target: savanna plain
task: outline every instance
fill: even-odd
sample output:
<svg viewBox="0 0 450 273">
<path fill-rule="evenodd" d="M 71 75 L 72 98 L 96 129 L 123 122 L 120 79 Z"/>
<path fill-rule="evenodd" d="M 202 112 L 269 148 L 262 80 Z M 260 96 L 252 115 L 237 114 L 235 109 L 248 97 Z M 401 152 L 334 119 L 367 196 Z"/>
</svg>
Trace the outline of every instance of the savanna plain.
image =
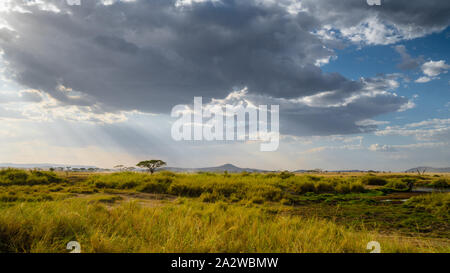
<svg viewBox="0 0 450 273">
<path fill-rule="evenodd" d="M 366 249 L 368 241 L 380 242 L 381 252 L 450 252 L 450 176 L 446 174 L 329 173 L 325 174 L 295 174 L 287 172 L 269 173 L 203 173 L 187 174 L 162 171 L 151 174 L 134 172 L 96 173 L 57 172 L 32 170 L 6 169 L 0 171 L 0 252 L 53 252 L 67 253 L 66 244 L 71 241 L 79 242 L 82 252 L 174 252 L 291 253 L 365 253 L 370 251 Z"/>
</svg>

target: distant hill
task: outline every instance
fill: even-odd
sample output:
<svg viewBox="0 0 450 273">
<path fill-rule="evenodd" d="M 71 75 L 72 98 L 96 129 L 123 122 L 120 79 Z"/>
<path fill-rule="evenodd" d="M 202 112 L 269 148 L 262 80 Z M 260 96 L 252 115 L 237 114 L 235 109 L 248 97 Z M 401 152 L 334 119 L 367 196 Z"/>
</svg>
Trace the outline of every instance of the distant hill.
<svg viewBox="0 0 450 273">
<path fill-rule="evenodd" d="M 408 170 L 405 171 L 408 172 L 417 172 L 417 168 L 421 173 L 422 172 L 425 170 L 425 173 L 450 173 L 450 167 L 443 168 L 425 167 L 416 167 L 416 168 L 412 168 Z"/>
<path fill-rule="evenodd" d="M 293 172 L 296 173 L 303 173 L 326 172 L 336 172 L 349 173 L 353 172 L 357 173 L 361 172 L 365 172 L 366 171 L 358 170 L 330 170 L 332 171 L 324 170 L 297 170 Z"/>
<path fill-rule="evenodd" d="M 256 173 L 260 173 L 271 172 L 271 171 L 255 169 L 247 168 L 241 168 L 231 164 L 226 164 L 224 165 L 215 167 L 197 168 L 188 168 L 166 167 L 161 169 L 176 172 L 187 172 L 191 173 L 198 172 L 224 172 L 226 171 L 230 173 L 239 173 L 243 172 Z"/>
</svg>

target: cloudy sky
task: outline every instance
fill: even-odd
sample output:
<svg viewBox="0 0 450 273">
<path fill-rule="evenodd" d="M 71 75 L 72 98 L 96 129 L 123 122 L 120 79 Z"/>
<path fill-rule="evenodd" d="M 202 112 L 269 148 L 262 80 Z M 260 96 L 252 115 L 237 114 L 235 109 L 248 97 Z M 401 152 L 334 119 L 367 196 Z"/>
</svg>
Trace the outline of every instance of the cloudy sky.
<svg viewBox="0 0 450 273">
<path fill-rule="evenodd" d="M 69 5 L 67 0 L 1 0 L 0 5 L 0 162 L 82 164 L 109 167 L 119 164 L 133 166 L 140 160 L 154 158 L 163 159 L 171 166 L 198 167 L 232 163 L 242 167 L 273 169 L 372 169 L 397 171 L 424 165 L 439 167 L 450 167 L 450 0 L 383 0 L 381 6 L 370 6 L 364 0 L 81 0 L 81 5 Z M 175 120 L 169 116 L 172 109 L 177 104 L 192 104 L 195 96 L 202 96 L 204 103 L 223 102 L 280 105 L 280 146 L 276 152 L 260 152 L 258 142 L 246 141 L 208 142 L 174 141 L 171 136 L 171 126 Z"/>
</svg>

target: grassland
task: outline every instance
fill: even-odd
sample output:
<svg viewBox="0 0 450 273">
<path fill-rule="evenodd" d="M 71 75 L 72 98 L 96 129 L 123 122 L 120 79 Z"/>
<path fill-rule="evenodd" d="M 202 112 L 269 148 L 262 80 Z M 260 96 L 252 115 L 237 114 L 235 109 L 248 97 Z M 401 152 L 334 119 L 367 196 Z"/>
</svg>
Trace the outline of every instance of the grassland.
<svg viewBox="0 0 450 273">
<path fill-rule="evenodd" d="M 60 173 L 8 169 L 0 171 L 0 252 L 68 252 L 65 248 L 68 241 L 79 241 L 83 252 L 324 252 L 368 252 L 365 248 L 368 242 L 374 240 L 380 242 L 383 252 L 450 252 L 450 193 L 421 194 L 408 191 L 410 185 L 442 189 L 450 187 L 449 176 L 435 174 L 427 175 L 386 174 L 374 175 L 347 174 L 337 175 L 294 175 L 288 172 L 268 174 L 216 174 L 212 173 L 182 174 L 159 172 L 153 175 L 129 172 L 106 174 Z"/>
</svg>

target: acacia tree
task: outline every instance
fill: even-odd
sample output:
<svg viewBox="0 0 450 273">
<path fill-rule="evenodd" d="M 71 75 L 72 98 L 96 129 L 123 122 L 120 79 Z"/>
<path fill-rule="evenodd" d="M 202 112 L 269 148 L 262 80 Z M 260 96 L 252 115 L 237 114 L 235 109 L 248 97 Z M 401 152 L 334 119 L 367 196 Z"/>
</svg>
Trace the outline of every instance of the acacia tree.
<svg viewBox="0 0 450 273">
<path fill-rule="evenodd" d="M 147 161 L 142 161 L 137 164 L 136 166 L 143 168 L 147 168 L 151 174 L 153 174 L 155 170 L 161 167 L 166 165 L 166 162 L 165 162 L 161 160 L 145 160 Z"/>
<path fill-rule="evenodd" d="M 118 171 L 122 171 L 124 167 L 124 165 L 118 165 L 114 166 L 114 168 L 120 170 Z"/>
<path fill-rule="evenodd" d="M 419 168 L 417 168 L 416 170 L 420 176 L 421 175 L 422 175 L 426 172 L 427 168 L 424 168 L 422 172 L 422 174 Z"/>
</svg>

